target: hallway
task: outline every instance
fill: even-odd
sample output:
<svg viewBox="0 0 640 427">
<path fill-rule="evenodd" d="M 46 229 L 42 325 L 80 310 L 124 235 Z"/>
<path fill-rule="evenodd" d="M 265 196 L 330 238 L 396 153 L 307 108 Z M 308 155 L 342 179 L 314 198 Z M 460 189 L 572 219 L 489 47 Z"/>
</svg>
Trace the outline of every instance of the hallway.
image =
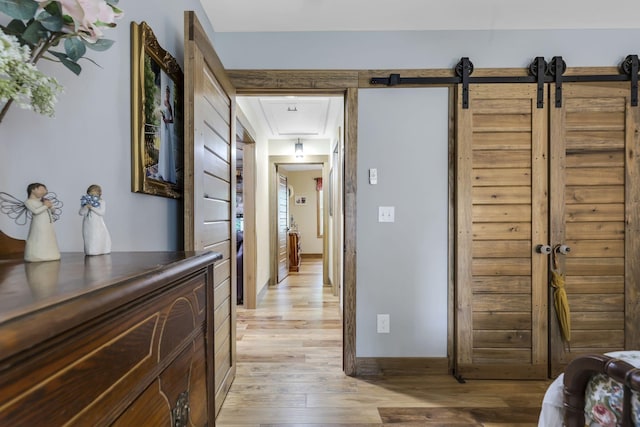
<svg viewBox="0 0 640 427">
<path fill-rule="evenodd" d="M 238 357 L 236 377 L 216 422 L 217 427 L 273 427 L 350 426 L 354 427 L 393 426 L 536 426 L 541 401 L 548 381 L 469 381 L 461 385 L 450 375 L 351 378 L 342 373 L 342 330 L 338 298 L 332 295 L 330 288 L 322 286 L 322 264 L 320 259 L 307 260 L 303 258 L 300 273 L 292 273 L 275 288 L 270 288 L 255 310 L 237 309 L 237 351 Z"/>
</svg>

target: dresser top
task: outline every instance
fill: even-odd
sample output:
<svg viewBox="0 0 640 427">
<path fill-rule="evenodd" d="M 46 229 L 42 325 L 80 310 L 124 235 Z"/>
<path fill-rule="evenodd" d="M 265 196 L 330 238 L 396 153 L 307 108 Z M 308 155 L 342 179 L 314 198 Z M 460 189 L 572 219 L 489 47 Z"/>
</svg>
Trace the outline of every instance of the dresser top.
<svg viewBox="0 0 640 427">
<path fill-rule="evenodd" d="M 126 289 L 134 285 L 136 289 L 121 290 L 122 296 L 143 292 L 147 282 L 152 283 L 161 274 L 166 274 L 171 269 L 185 270 L 201 268 L 221 258 L 220 254 L 213 252 L 114 252 L 108 255 L 86 256 L 82 253 L 62 253 L 61 260 L 55 261 L 28 263 L 21 260 L 0 260 L 0 330 L 13 320 L 56 308 L 72 301 L 80 305 L 83 299 L 89 300 L 108 290 L 113 294 L 113 284 Z"/>
</svg>

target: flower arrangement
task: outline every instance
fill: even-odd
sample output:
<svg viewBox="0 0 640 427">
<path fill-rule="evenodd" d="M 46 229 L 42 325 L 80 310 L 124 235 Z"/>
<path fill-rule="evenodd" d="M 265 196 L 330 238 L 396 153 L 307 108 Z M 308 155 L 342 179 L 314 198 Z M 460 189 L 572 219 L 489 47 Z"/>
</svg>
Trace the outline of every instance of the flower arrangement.
<svg viewBox="0 0 640 427">
<path fill-rule="evenodd" d="M 97 51 L 104 51 L 112 46 L 113 41 L 103 38 L 103 29 L 116 27 L 116 20 L 124 14 L 117 6 L 119 0 L 0 0 L 0 11 L 13 19 L 6 25 L 0 25 L 0 102 L 6 102 L 0 114 L 0 122 L 14 99 L 23 107 L 51 116 L 53 112 L 57 93 L 61 92 L 61 87 L 54 78 L 45 76 L 35 68 L 35 63 L 41 59 L 59 62 L 78 76 L 82 69 L 78 61 L 86 56 L 87 48 Z"/>
<path fill-rule="evenodd" d="M 90 194 L 86 194 L 81 197 L 81 207 L 84 207 L 85 205 L 89 205 L 93 207 L 99 207 L 100 205 L 100 200 L 99 196 Z"/>
</svg>

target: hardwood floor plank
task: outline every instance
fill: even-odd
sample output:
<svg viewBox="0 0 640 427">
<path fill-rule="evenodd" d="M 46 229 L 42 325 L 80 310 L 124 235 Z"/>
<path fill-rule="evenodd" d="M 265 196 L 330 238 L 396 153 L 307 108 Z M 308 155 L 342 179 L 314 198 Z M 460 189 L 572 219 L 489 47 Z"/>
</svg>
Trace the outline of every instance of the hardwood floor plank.
<svg viewBox="0 0 640 427">
<path fill-rule="evenodd" d="M 435 393 L 405 394 L 398 392 L 385 391 L 387 392 L 370 393 L 365 390 L 359 390 L 359 392 L 351 395 L 329 395 L 325 393 L 320 393 L 316 394 L 312 393 L 307 394 L 307 407 L 323 407 L 327 408 L 342 407 L 349 407 L 355 410 L 363 406 L 374 406 L 379 408 L 392 407 L 414 407 L 418 406 L 427 407 L 454 407 L 458 406 L 462 407 L 466 407 L 474 405 L 480 405 L 483 407 L 505 407 L 505 403 L 503 399 L 491 397 L 484 397 L 478 398 L 473 396 L 459 397 L 456 402 L 452 402 L 451 397 L 445 396 L 439 396 Z"/>
<path fill-rule="evenodd" d="M 459 425 L 476 425 L 481 426 L 465 408 L 379 408 L 381 418 L 384 424 L 394 424 L 403 422 L 420 422 L 424 424 L 431 423 L 445 423 L 448 425 L 455 423 Z"/>
<path fill-rule="evenodd" d="M 521 407 L 510 407 L 508 411 L 501 408 L 498 409 L 494 408 L 468 408 L 468 410 L 473 417 L 480 422 L 509 423 L 513 422 L 526 423 L 537 423 L 539 412 L 539 408 Z"/>
<path fill-rule="evenodd" d="M 246 407 L 244 408 L 229 408 L 221 411 L 216 421 L 216 427 L 225 426 L 227 422 L 237 424 L 239 419 L 249 423 L 274 424 L 291 424 L 302 423 L 327 425 L 345 423 L 343 424 L 364 423 L 380 423 L 380 417 L 376 408 L 360 408 L 357 412 L 350 408 L 337 408 L 329 411 L 325 408 L 283 408 L 279 407 L 259 408 Z"/>
<path fill-rule="evenodd" d="M 267 290 L 256 310 L 237 309 L 237 350 L 238 358 L 236 376 L 216 422 L 217 427 L 397 427 L 437 426 L 535 427 L 543 395 L 550 381 L 467 380 L 463 385 L 450 375 L 378 376 L 356 378 L 345 376 L 342 370 L 342 324 L 338 298 L 332 295 L 331 288 L 322 285 L 322 260 L 303 258 L 300 273 L 292 273 L 280 284 Z"/>
<path fill-rule="evenodd" d="M 328 427 L 382 427 L 383 425 L 379 423 L 375 423 L 373 424 L 369 423 L 365 424 L 357 423 L 356 424 L 352 423 L 346 424 L 342 423 L 322 424 L 297 423 L 293 424 L 288 423 L 286 424 L 261 424 L 261 427 L 319 427 L 323 426 Z"/>
</svg>

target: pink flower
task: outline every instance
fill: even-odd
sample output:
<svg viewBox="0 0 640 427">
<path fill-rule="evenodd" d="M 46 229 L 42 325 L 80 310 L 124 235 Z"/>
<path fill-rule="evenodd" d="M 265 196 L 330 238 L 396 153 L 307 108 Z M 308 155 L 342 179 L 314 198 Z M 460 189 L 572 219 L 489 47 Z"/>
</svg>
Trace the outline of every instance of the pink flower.
<svg viewBox="0 0 640 427">
<path fill-rule="evenodd" d="M 616 427 L 617 418 L 607 407 L 601 404 L 596 404 L 592 409 L 592 413 L 594 420 L 598 423 L 603 427 Z"/>
<path fill-rule="evenodd" d="M 122 11 L 110 5 L 104 0 L 37 0 L 43 8 L 52 1 L 58 1 L 61 5 L 63 15 L 68 16 L 73 21 L 65 26 L 66 32 L 77 33 L 85 40 L 91 43 L 95 43 L 98 39 L 102 38 L 103 34 L 100 27 L 115 27 L 115 20 L 122 16 Z"/>
</svg>

